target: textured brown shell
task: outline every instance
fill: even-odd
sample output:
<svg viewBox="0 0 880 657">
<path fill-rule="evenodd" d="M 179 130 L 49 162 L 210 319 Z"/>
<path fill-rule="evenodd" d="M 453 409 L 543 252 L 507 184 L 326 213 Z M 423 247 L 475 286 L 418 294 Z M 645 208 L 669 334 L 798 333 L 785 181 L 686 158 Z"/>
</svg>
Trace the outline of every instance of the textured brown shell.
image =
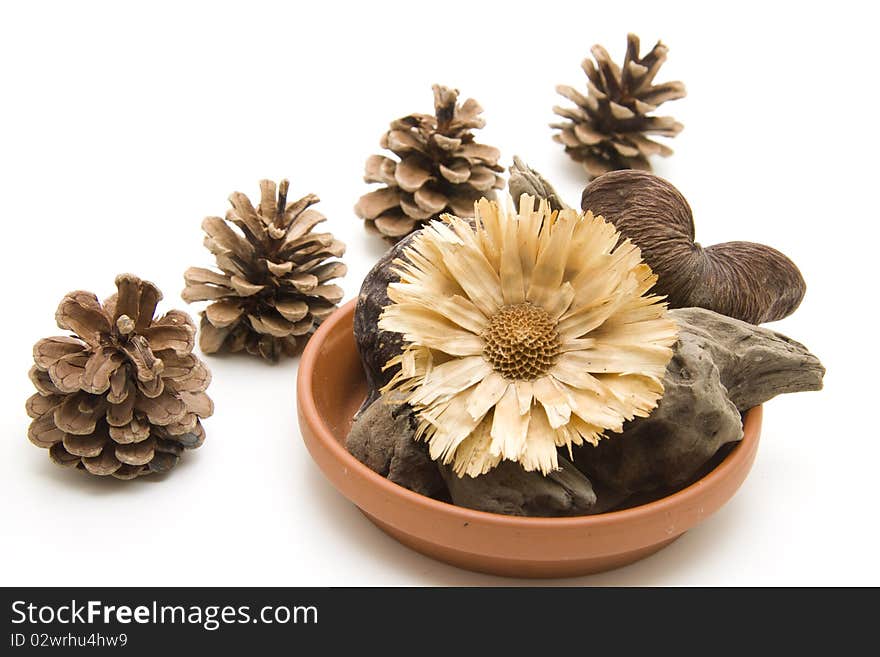
<svg viewBox="0 0 880 657">
<path fill-rule="evenodd" d="M 692 210 L 682 194 L 668 181 L 644 171 L 627 170 L 607 173 L 597 178 L 587 186 L 582 197 L 582 208 L 611 221 L 620 232 L 641 248 L 644 260 L 659 277 L 654 291 L 668 297 L 670 307 L 701 307 L 755 324 L 782 319 L 794 312 L 803 299 L 807 285 L 796 265 L 782 253 L 766 245 L 739 241 L 721 243 L 704 248 L 696 242 Z"/>
</svg>

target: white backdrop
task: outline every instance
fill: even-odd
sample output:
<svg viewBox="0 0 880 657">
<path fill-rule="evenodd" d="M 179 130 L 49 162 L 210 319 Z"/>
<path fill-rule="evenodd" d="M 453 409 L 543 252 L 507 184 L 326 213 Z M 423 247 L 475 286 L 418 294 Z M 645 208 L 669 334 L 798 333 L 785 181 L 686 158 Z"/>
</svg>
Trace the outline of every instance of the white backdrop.
<svg viewBox="0 0 880 657">
<path fill-rule="evenodd" d="M 661 37 L 672 49 L 658 80 L 682 79 L 690 96 L 662 107 L 685 124 L 671 159 L 656 162 L 656 171 L 681 188 L 695 210 L 698 238 L 704 244 L 733 239 L 760 241 L 782 249 L 800 265 L 809 287 L 800 311 L 773 327 L 808 345 L 827 365 L 826 391 L 779 398 L 766 405 L 763 440 L 753 472 L 735 498 L 715 516 L 654 557 L 618 571 L 559 583 L 584 585 L 879 584 L 877 510 L 876 336 L 877 151 L 874 26 L 857 3 L 737 3 L 735 7 L 688 3 L 575 3 L 546 1 L 535 3 L 203 3 L 5 3 L 0 11 L 0 182 L 3 200 L 3 324 L 0 585 L 462 585 L 523 583 L 465 572 L 422 557 L 381 534 L 323 479 L 301 442 L 295 411 L 296 359 L 273 366 L 249 358 L 210 358 L 216 414 L 206 422 L 208 440 L 163 481 L 107 482 L 56 467 L 26 439 L 31 347 L 38 338 L 59 333 L 52 318 L 59 299 L 72 288 L 110 294 L 115 274 L 128 270 L 157 283 L 165 292 L 164 310 L 187 306 L 179 299 L 184 268 L 213 262 L 201 243 L 201 217 L 225 212 L 227 195 L 236 189 L 256 196 L 260 177 L 289 177 L 293 194 L 318 193 L 330 230 L 348 243 L 347 299 L 386 245 L 365 231 L 351 208 L 365 190 L 361 167 L 392 118 L 432 108 L 431 83 L 444 83 L 480 100 L 488 123 L 479 140 L 502 149 L 505 166 L 516 153 L 548 177 L 571 204 L 579 203 L 583 174 L 551 139 L 555 84 L 585 85 L 579 63 L 595 42 L 622 58 L 627 30 L 641 34 L 644 49 Z"/>
</svg>

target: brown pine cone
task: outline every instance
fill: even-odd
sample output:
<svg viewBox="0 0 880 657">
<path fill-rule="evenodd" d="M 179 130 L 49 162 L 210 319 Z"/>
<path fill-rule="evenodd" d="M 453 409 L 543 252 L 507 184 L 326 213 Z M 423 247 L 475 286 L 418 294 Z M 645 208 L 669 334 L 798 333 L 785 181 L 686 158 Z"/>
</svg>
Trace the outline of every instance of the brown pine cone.
<svg viewBox="0 0 880 657">
<path fill-rule="evenodd" d="M 296 355 L 316 328 L 336 307 L 343 295 L 342 287 L 326 283 L 347 273 L 344 263 L 329 259 L 344 254 L 345 245 L 331 234 L 312 232 L 313 227 L 327 218 L 310 207 L 320 200 L 312 194 L 287 204 L 288 181 L 283 179 L 277 189 L 274 181 L 262 180 L 260 204 L 255 209 L 246 195 L 236 191 L 228 198 L 232 206 L 224 218 L 207 216 L 202 225 L 206 235 L 204 244 L 215 256 L 220 272 L 198 267 L 189 268 L 184 275 L 186 286 L 181 296 L 188 302 L 213 301 L 202 314 L 199 338 L 200 349 L 205 353 L 245 351 L 276 362 L 282 355 Z"/>
<path fill-rule="evenodd" d="M 50 337 L 36 342 L 30 378 L 39 392 L 28 399 L 26 407 L 32 421 L 27 435 L 33 444 L 49 450 L 50 458 L 57 464 L 82 469 L 92 474 L 127 479 L 155 472 L 167 472 L 177 463 L 183 450 L 200 447 L 206 437 L 199 418 L 211 416 L 214 406 L 205 392 L 211 376 L 204 364 L 193 354 L 195 327 L 188 314 L 174 309 L 154 321 L 153 317 L 162 293 L 152 284 L 128 273 L 116 277 L 117 293 L 101 303 L 93 293 L 78 291 L 65 295 L 55 316 L 59 327 L 75 333 L 71 336 Z"/>
<path fill-rule="evenodd" d="M 591 178 L 613 170 L 628 169 L 652 170 L 648 158 L 652 155 L 670 156 L 673 152 L 671 148 L 650 139 L 646 135 L 676 136 L 684 127 L 670 116 L 660 117 L 649 115 L 664 102 L 682 98 L 686 95 L 684 84 L 677 81 L 653 85 L 653 80 L 667 56 L 668 48 L 659 41 L 645 57 L 639 57 L 640 42 L 636 35 L 628 34 L 627 49 L 622 68 L 616 65 L 602 46 L 596 44 L 591 51 L 596 64 L 588 58 L 583 61 L 582 66 L 588 78 L 588 92 L 585 96 L 570 86 L 560 85 L 556 91 L 576 104 L 575 108 L 554 107 L 554 112 L 569 121 L 554 123 L 550 126 L 561 131 L 553 137 L 574 160 L 581 162 Z"/>
<path fill-rule="evenodd" d="M 413 114 L 393 121 L 379 144 L 395 154 L 399 161 L 380 155 L 373 155 L 366 161 L 364 181 L 371 183 L 382 183 L 383 187 L 363 195 L 355 206 L 356 215 L 372 224 L 383 236 L 396 241 L 446 212 L 469 218 L 474 217 L 474 202 L 483 197 L 494 199 L 494 189 L 503 188 L 503 180 L 498 174 L 504 170 L 498 163 L 500 152 L 496 148 L 475 142 L 472 130 L 485 126 L 480 105 L 471 98 L 457 105 L 459 91 L 438 85 L 433 85 L 435 115 Z"/>
</svg>

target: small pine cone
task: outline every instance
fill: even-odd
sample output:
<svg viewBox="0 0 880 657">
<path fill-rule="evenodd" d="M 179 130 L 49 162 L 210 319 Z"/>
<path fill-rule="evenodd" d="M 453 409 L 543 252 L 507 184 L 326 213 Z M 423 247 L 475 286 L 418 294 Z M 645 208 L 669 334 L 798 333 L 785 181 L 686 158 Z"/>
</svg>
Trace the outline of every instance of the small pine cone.
<svg viewBox="0 0 880 657">
<path fill-rule="evenodd" d="M 274 181 L 262 180 L 260 204 L 255 209 L 246 195 L 236 191 L 228 198 L 232 206 L 224 219 L 209 216 L 201 223 L 206 235 L 204 244 L 215 256 L 220 272 L 194 266 L 184 273 L 186 286 L 181 296 L 186 302 L 213 301 L 202 314 L 199 339 L 200 347 L 204 353 L 245 351 L 276 362 L 281 355 L 296 356 L 316 328 L 337 306 L 343 295 L 342 287 L 326 282 L 346 274 L 346 266 L 340 261 L 328 260 L 344 253 L 345 245 L 331 234 L 311 232 L 315 225 L 327 219 L 311 207 L 320 200 L 312 194 L 287 204 L 288 181 L 283 179 L 276 189 Z"/>
<path fill-rule="evenodd" d="M 503 179 L 497 174 L 504 170 L 498 163 L 501 154 L 496 148 L 475 142 L 472 130 L 485 126 L 480 105 L 473 98 L 457 105 L 459 91 L 438 85 L 433 85 L 435 115 L 413 114 L 393 121 L 379 144 L 395 154 L 399 161 L 380 155 L 372 155 L 366 162 L 364 180 L 369 183 L 382 183 L 383 187 L 363 195 L 354 208 L 357 216 L 372 224 L 383 236 L 396 241 L 446 212 L 469 218 L 474 217 L 474 203 L 482 197 L 494 199 L 494 189 L 503 188 Z"/>
<path fill-rule="evenodd" d="M 581 162 L 591 178 L 613 170 L 628 169 L 652 170 L 648 158 L 652 155 L 670 156 L 673 149 L 648 138 L 648 134 L 675 137 L 684 127 L 670 116 L 658 117 L 649 115 L 664 102 L 686 97 L 684 83 L 677 81 L 653 85 L 653 80 L 667 56 L 668 48 L 659 41 L 645 57 L 639 57 L 640 42 L 636 35 L 628 34 L 627 49 L 622 68 L 616 65 L 602 46 L 596 44 L 591 51 L 596 64 L 588 58 L 583 61 L 582 66 L 588 78 L 588 92 L 586 96 L 569 86 L 559 85 L 556 91 L 576 104 L 575 108 L 554 107 L 554 112 L 569 121 L 554 123 L 550 126 L 560 130 L 554 137 L 574 160 Z"/>
<path fill-rule="evenodd" d="M 30 377 L 38 392 L 28 399 L 26 409 L 32 420 L 27 436 L 35 446 L 48 449 L 50 458 L 57 464 L 82 469 L 92 474 L 127 479 L 156 472 L 167 472 L 177 463 L 183 450 L 200 447 L 206 436 L 199 419 L 212 415 L 213 405 L 205 391 L 210 381 L 210 372 L 193 353 L 195 326 L 188 314 L 174 309 L 156 320 L 152 319 L 162 294 L 153 284 L 126 273 L 116 277 L 117 293 L 101 303 L 93 293 L 78 291 L 65 295 L 56 312 L 57 325 L 75 335 L 45 338 L 36 343 Z"/>
</svg>

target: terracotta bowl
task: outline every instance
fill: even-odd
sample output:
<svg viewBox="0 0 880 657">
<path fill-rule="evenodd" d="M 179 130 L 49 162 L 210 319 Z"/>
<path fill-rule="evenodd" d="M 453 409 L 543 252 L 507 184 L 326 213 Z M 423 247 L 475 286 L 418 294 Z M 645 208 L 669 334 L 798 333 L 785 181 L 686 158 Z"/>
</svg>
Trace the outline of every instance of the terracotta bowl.
<svg viewBox="0 0 880 657">
<path fill-rule="evenodd" d="M 746 413 L 744 438 L 712 471 L 692 485 L 659 500 L 623 510 L 591 516 L 559 518 L 516 517 L 471 510 L 425 497 L 395 484 L 367 468 L 346 451 L 344 444 L 354 414 L 368 392 L 353 335 L 354 300 L 328 318 L 309 342 L 301 360 L 298 377 L 298 412 L 303 438 L 312 457 L 329 481 L 376 525 L 403 544 L 426 555 L 465 569 L 512 577 L 557 577 L 589 574 L 626 565 L 660 550 L 716 511 L 733 496 L 746 477 L 754 461 L 760 434 L 762 411 L 760 406 Z"/>
</svg>

